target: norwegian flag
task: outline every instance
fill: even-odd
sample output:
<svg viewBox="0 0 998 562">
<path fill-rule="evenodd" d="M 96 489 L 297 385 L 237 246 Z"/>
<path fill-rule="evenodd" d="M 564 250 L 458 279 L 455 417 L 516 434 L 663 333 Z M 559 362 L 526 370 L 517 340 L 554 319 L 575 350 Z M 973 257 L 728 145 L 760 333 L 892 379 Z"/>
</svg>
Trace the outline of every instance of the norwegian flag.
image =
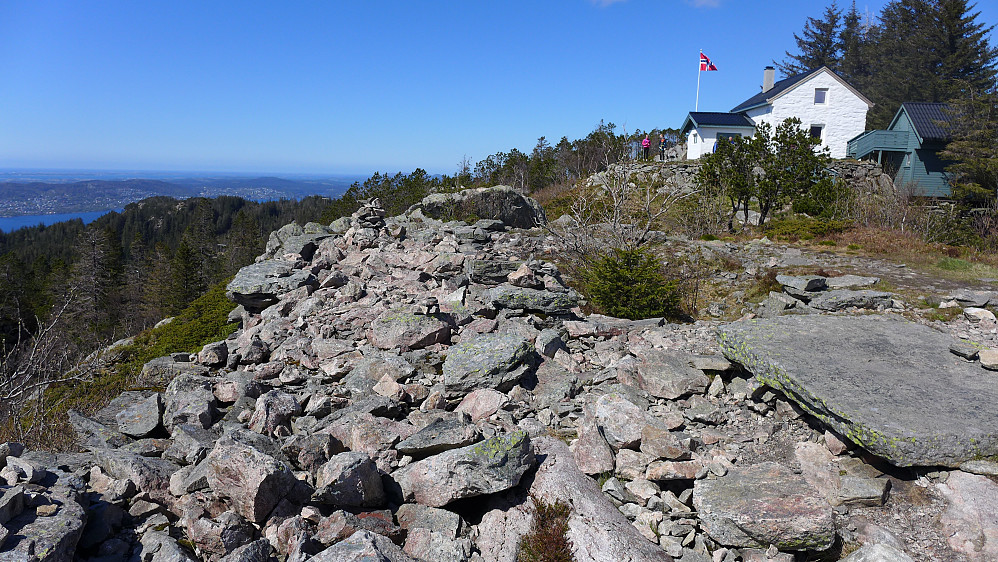
<svg viewBox="0 0 998 562">
<path fill-rule="evenodd" d="M 717 71 L 717 68 L 705 54 L 701 50 L 700 55 L 700 62 L 699 71 Z"/>
</svg>

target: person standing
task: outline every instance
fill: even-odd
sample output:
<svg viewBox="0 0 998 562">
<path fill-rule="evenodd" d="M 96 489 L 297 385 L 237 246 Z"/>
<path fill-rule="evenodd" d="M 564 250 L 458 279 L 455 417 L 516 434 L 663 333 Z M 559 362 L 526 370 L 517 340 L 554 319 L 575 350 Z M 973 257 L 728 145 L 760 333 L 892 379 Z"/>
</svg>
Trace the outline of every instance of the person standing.
<svg viewBox="0 0 998 562">
<path fill-rule="evenodd" d="M 651 143 L 647 133 L 642 141 L 643 153 L 644 160 L 649 160 L 649 154 Z"/>
<path fill-rule="evenodd" d="M 664 133 L 660 133 L 659 149 L 660 155 L 660 161 L 664 162 L 665 160 L 666 140 L 664 136 Z"/>
</svg>

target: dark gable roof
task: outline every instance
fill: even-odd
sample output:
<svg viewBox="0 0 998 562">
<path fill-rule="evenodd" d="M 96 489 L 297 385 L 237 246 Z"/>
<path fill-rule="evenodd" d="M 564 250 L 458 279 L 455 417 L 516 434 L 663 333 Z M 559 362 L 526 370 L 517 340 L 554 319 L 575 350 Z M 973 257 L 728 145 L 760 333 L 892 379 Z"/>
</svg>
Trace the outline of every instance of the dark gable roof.
<svg viewBox="0 0 998 562">
<path fill-rule="evenodd" d="M 739 114 L 723 112 L 690 112 L 690 118 L 699 126 L 731 126 L 754 127 L 754 123 L 743 114 Z"/>
<path fill-rule="evenodd" d="M 940 141 L 949 139 L 949 135 L 943 126 L 953 118 L 947 110 L 948 103 L 918 102 L 904 102 L 891 124 L 892 129 L 903 110 L 907 114 L 918 136 L 924 141 Z"/>
<path fill-rule="evenodd" d="M 738 112 L 767 103 L 768 100 L 791 88 L 811 75 L 816 71 L 809 69 L 808 71 L 794 75 L 774 83 L 773 87 L 768 91 L 758 93 L 731 110 L 733 112 Z"/>
<path fill-rule="evenodd" d="M 754 123 L 743 114 L 722 112 L 690 112 L 686 118 L 681 129 L 681 134 L 686 134 L 690 124 L 694 127 L 708 126 L 719 127 L 731 127 L 754 128 Z"/>
<path fill-rule="evenodd" d="M 824 66 L 823 67 L 806 71 L 786 78 L 782 80 L 775 82 L 773 87 L 769 90 L 765 92 L 760 92 L 732 109 L 731 112 L 740 112 L 769 103 L 774 99 L 793 87 L 815 75 L 826 70 L 834 77 L 839 80 L 842 84 L 872 107 L 873 103 L 864 96 L 833 71 Z"/>
</svg>

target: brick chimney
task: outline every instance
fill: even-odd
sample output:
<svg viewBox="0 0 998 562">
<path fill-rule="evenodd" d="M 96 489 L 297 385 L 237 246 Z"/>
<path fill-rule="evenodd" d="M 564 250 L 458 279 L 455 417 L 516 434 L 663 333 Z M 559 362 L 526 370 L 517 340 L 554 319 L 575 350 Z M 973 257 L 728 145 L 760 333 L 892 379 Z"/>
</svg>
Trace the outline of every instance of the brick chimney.
<svg viewBox="0 0 998 562">
<path fill-rule="evenodd" d="M 766 66 L 764 70 L 764 76 L 762 88 L 762 92 L 767 92 L 773 88 L 775 80 L 775 70 L 773 66 Z"/>
</svg>

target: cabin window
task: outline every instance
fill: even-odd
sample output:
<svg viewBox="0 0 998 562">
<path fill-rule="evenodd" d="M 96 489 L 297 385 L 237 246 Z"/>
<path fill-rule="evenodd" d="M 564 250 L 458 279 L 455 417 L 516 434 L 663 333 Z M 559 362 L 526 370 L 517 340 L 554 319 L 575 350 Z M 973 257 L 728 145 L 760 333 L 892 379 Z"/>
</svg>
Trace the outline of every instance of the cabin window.
<svg viewBox="0 0 998 562">
<path fill-rule="evenodd" d="M 819 124 L 814 124 L 810 126 L 810 138 L 821 140 L 824 126 Z"/>
<path fill-rule="evenodd" d="M 822 105 L 826 104 L 827 98 L 828 88 L 816 88 L 814 95 L 814 105 Z"/>
</svg>

